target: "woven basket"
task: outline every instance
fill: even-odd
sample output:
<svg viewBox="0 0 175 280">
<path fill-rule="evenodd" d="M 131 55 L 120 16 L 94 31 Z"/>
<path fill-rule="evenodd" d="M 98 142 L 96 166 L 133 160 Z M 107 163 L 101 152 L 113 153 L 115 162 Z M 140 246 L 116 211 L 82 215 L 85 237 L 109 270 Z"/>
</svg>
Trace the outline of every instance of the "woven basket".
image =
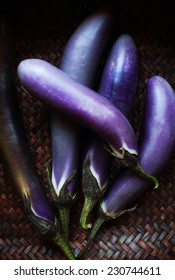
<svg viewBox="0 0 175 280">
<path fill-rule="evenodd" d="M 136 210 L 125 214 L 116 220 L 104 224 L 99 231 L 90 249 L 85 255 L 85 259 L 93 259 L 97 260 L 104 259 L 175 259 L 175 158 L 172 154 L 172 158 L 160 178 L 160 186 L 158 190 L 151 189 L 142 197 L 138 201 Z M 139 82 L 135 107 L 132 119 L 132 123 L 137 135 L 139 134 L 145 95 L 145 82 L 152 75 L 162 75 L 175 89 L 175 31 L 173 9 L 173 5 L 170 0 L 167 9 L 157 1 L 135 1 L 116 1 L 116 15 L 118 23 L 116 27 L 115 37 L 124 32 L 130 34 L 134 39 L 139 51 Z M 22 59 L 33 57 L 45 59 L 58 67 L 65 44 L 74 30 L 86 16 L 104 1 L 50 1 L 30 1 L 25 6 L 18 5 L 16 11 L 18 31 L 15 47 L 15 67 Z M 8 178 L 2 165 L 0 171 L 0 259 L 52 259 L 66 259 L 61 251 L 39 237 L 33 226 L 27 218 L 21 205 L 21 201 Z M 32 155 L 42 183 L 47 193 L 47 182 L 45 168 L 45 164 L 51 157 L 49 122 L 49 108 L 39 102 L 23 89 L 17 79 L 17 85 L 19 93 L 19 101 Z M 79 220 L 82 204 L 81 195 L 72 209 L 73 215 L 70 225 L 70 245 L 73 252 L 76 248 L 82 249 L 86 242 L 88 234 L 79 227 Z"/>
</svg>

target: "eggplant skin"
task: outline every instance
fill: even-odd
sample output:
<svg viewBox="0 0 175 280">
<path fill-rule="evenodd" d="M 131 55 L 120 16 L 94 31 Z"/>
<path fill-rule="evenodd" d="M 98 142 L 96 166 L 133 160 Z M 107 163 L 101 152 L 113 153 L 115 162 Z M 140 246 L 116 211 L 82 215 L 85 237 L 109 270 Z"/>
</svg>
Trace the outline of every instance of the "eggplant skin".
<svg viewBox="0 0 175 280">
<path fill-rule="evenodd" d="M 25 209 L 28 216 L 42 234 L 49 234 L 55 230 L 55 217 L 52 210 L 42 189 L 37 172 L 34 167 L 34 165 L 26 137 L 21 114 L 18 102 L 18 97 L 14 80 L 13 49 L 13 41 L 11 33 L 11 28 L 6 18 L 1 18 L 0 27 L 0 159 L 3 164 L 5 172 L 9 174 L 12 186 L 17 190 L 22 200 Z"/>
<path fill-rule="evenodd" d="M 126 117 L 129 117 L 133 109 L 138 82 L 138 52 L 135 44 L 133 39 L 130 35 L 126 34 L 121 34 L 117 39 L 112 48 L 104 68 L 99 89 L 99 94 L 103 96 L 116 106 Z"/>
<path fill-rule="evenodd" d="M 62 56 L 59 68 L 68 75 L 80 83 L 91 88 L 94 86 L 97 72 L 103 54 L 108 45 L 110 36 L 111 36 L 114 25 L 114 18 L 110 6 L 102 6 L 95 11 L 90 15 L 77 27 L 67 43 Z M 72 122 L 63 115 L 58 113 L 57 111 L 51 112 L 51 128 L 52 150 L 52 182 L 55 192 L 55 200 L 58 201 L 58 196 L 60 199 L 60 190 L 66 186 L 68 197 L 68 202 L 75 199 L 78 189 L 78 173 L 80 169 L 81 153 L 80 151 L 81 141 L 80 139 L 81 135 L 80 127 L 76 123 Z M 66 197 L 62 197 L 61 202 L 66 201 Z"/>
<path fill-rule="evenodd" d="M 135 159 L 138 153 L 137 148 L 137 140 L 133 129 L 131 125 L 124 115 L 112 105 L 109 101 L 92 90 L 80 84 L 71 78 L 59 69 L 47 62 L 40 59 L 25 59 L 18 66 L 17 72 L 21 83 L 31 94 L 49 106 L 63 113 L 70 118 L 91 129 L 98 133 L 98 134 L 104 138 L 111 148 L 115 156 L 123 159 L 126 154 L 129 155 Z"/>
<path fill-rule="evenodd" d="M 175 128 L 173 124 L 175 123 L 175 97 L 173 89 L 165 79 L 159 76 L 152 76 L 147 83 L 147 90 L 141 133 L 139 140 L 139 163 L 144 170 L 157 177 L 162 171 L 170 159 L 173 153 L 175 145 Z M 140 177 L 130 170 L 125 170 L 117 179 L 105 194 L 101 203 L 101 211 L 109 218 L 115 218 L 123 213 L 127 209 L 151 186 L 150 182 Z"/>
<path fill-rule="evenodd" d="M 94 85 L 96 79 L 95 78 L 97 74 L 97 68 L 100 63 L 102 57 L 112 34 L 114 27 L 115 19 L 110 5 L 105 5 L 100 7 L 96 10 L 90 15 L 79 25 L 70 38 L 65 48 L 61 59 L 60 68 L 62 70 L 75 80 L 86 86 L 91 87 Z"/>
</svg>

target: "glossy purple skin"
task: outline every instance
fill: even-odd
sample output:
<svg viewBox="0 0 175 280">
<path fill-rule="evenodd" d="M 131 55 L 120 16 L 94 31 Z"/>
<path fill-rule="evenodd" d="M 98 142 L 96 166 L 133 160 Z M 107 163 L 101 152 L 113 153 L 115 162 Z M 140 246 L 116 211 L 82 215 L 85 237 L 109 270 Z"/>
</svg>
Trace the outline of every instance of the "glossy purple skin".
<svg viewBox="0 0 175 280">
<path fill-rule="evenodd" d="M 93 85 L 97 70 L 97 67 L 99 64 L 112 32 L 114 27 L 114 18 L 112 14 L 111 8 L 107 6 L 102 6 L 82 22 L 75 31 L 70 38 L 67 44 L 62 57 L 61 62 L 60 68 L 71 77 L 78 81 L 84 85 L 88 86 Z"/>
<path fill-rule="evenodd" d="M 108 59 L 105 65 L 100 84 L 99 93 L 106 98 L 112 103 L 128 118 L 131 112 L 134 106 L 135 96 L 137 88 L 138 76 L 138 55 L 136 47 L 132 37 L 126 34 L 123 34 L 118 38 L 113 46 Z"/>
<path fill-rule="evenodd" d="M 59 68 L 71 77 L 80 83 L 92 88 L 96 77 L 96 73 L 101 59 L 110 37 L 113 25 L 113 17 L 109 8 L 101 7 L 81 23 L 71 36 L 65 48 Z M 67 179 L 69 179 L 80 167 L 80 134 L 81 134 L 79 126 L 75 124 L 57 112 L 53 112 L 51 120 L 52 156 L 52 182 L 57 194 Z M 78 176 L 76 175 L 73 180 L 69 183 L 68 190 L 70 197 L 74 197 L 77 192 L 77 182 Z"/>
<path fill-rule="evenodd" d="M 175 96 L 173 90 L 166 80 L 158 76 L 154 76 L 147 81 L 147 91 L 142 128 L 139 143 L 139 162 L 143 170 L 154 176 L 158 176 L 164 168 L 171 157 L 175 146 L 175 129 L 173 124 L 175 123 Z M 120 215 L 124 210 L 129 208 L 151 185 L 150 182 L 133 173 L 130 169 L 122 173 L 113 185 L 109 189 L 102 200 L 101 207 L 102 211 L 110 217 Z"/>
<path fill-rule="evenodd" d="M 127 118 L 132 110 L 134 105 L 134 101 L 137 87 L 138 75 L 138 57 L 137 50 L 132 38 L 128 34 L 123 34 L 118 38 L 113 46 L 106 63 L 103 72 L 99 89 L 99 94 L 103 96 L 116 106 Z M 90 169 L 93 175 L 96 179 L 100 188 L 102 188 L 108 181 L 110 167 L 112 163 L 112 159 L 109 155 L 104 149 L 104 144 L 99 138 L 94 135 L 94 139 L 91 139 L 91 142 L 88 146 L 87 152 L 87 156 L 90 160 Z"/>
<path fill-rule="evenodd" d="M 20 80 L 23 85 L 30 93 L 41 101 L 71 118 L 81 124 L 98 133 L 103 137 L 110 146 L 116 157 L 124 157 L 126 151 L 134 156 L 137 156 L 137 142 L 135 134 L 129 122 L 123 114 L 112 105 L 109 101 L 92 90 L 78 83 L 63 72 L 47 62 L 39 59 L 26 59 L 19 64 L 17 72 Z"/>
<path fill-rule="evenodd" d="M 84 176 L 86 176 L 87 169 L 86 162 L 87 161 L 89 161 L 88 165 L 88 169 L 90 169 L 91 173 L 97 184 L 97 185 L 101 190 L 106 187 L 109 182 L 110 178 L 110 173 L 111 167 L 113 160 L 113 156 L 108 152 L 106 144 L 102 138 L 95 134 L 90 136 L 88 140 L 89 140 L 86 147 L 85 156 L 83 164 L 84 164 L 83 171 L 83 188 L 86 189 L 87 187 L 87 183 L 85 178 L 84 180 Z"/>
<path fill-rule="evenodd" d="M 26 198 L 31 203 L 30 212 L 35 216 L 55 224 L 55 216 L 44 193 L 36 170 L 32 158 L 25 134 L 25 130 L 23 125 L 22 118 L 18 104 L 18 97 L 17 95 L 14 77 L 13 44 L 10 28 L 6 20 L 1 19 L 0 26 L 0 99 L 0 158 L 4 166 L 4 169 L 10 178 L 10 181 L 13 187 L 17 190 L 25 205 L 26 203 Z"/>
<path fill-rule="evenodd" d="M 77 192 L 77 172 L 80 166 L 80 149 L 79 136 L 78 138 L 79 133 L 79 129 L 77 125 L 72 123 L 66 118 L 57 112 L 53 112 L 51 118 L 51 129 L 52 151 L 52 184 L 55 190 L 57 195 L 59 195 L 59 193 L 64 184 L 75 174 L 74 178 L 68 183 L 67 188 L 69 197 L 74 198 Z"/>
</svg>

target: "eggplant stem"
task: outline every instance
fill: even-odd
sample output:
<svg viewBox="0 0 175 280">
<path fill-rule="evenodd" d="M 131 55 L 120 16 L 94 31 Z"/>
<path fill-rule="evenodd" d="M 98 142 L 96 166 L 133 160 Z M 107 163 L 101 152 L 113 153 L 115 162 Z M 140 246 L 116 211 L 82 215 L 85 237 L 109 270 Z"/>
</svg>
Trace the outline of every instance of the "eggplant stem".
<svg viewBox="0 0 175 280">
<path fill-rule="evenodd" d="M 92 228 L 92 224 L 91 223 L 87 224 L 87 222 L 88 214 L 90 213 L 94 206 L 96 202 L 97 201 L 92 199 L 92 198 L 85 196 L 84 204 L 83 207 L 80 219 L 80 223 L 82 227 L 84 230 L 88 230 L 88 229 Z"/>
<path fill-rule="evenodd" d="M 63 252 L 69 260 L 75 260 L 75 257 L 71 251 L 70 248 L 64 239 L 60 234 L 57 234 L 57 235 L 52 238 L 54 239 L 52 239 L 54 244 L 58 246 Z"/>
<path fill-rule="evenodd" d="M 60 205 L 58 208 L 59 218 L 61 226 L 61 231 L 64 238 L 67 243 L 69 242 L 69 228 L 70 212 L 70 207 L 64 206 Z"/>
<path fill-rule="evenodd" d="M 76 259 L 79 259 L 83 257 L 86 253 L 90 247 L 96 235 L 102 224 L 106 221 L 104 216 L 99 216 L 101 217 L 98 217 L 91 231 L 86 244 L 83 250 L 78 254 L 77 253 Z"/>
<path fill-rule="evenodd" d="M 76 195 L 73 197 L 72 198 L 69 194 L 68 188 L 70 183 L 74 178 L 76 174 L 76 171 L 74 171 L 72 175 L 66 180 L 61 189 L 59 195 L 56 194 L 55 190 L 52 184 L 51 190 L 51 194 L 53 201 L 53 206 L 58 213 L 59 218 L 61 226 L 61 231 L 64 238 L 67 243 L 69 242 L 69 226 L 70 214 L 70 210 L 73 204 L 76 197 Z"/>
<path fill-rule="evenodd" d="M 154 184 L 154 189 L 157 189 L 159 186 L 159 182 L 156 177 L 148 174 L 144 172 L 144 171 L 140 165 L 138 163 L 137 166 L 135 166 L 134 170 L 143 177 L 144 177 L 149 180 L 151 180 Z"/>
<path fill-rule="evenodd" d="M 126 167 L 128 167 L 135 171 L 137 174 L 153 182 L 154 184 L 154 189 L 157 189 L 159 187 L 159 183 L 156 177 L 153 176 L 146 173 L 145 172 L 142 168 L 138 162 L 138 157 L 135 155 L 131 154 L 125 150 L 124 156 L 125 155 L 123 160 L 115 158 L 117 159 L 115 160 L 119 160 L 119 164 L 124 165 Z"/>
</svg>

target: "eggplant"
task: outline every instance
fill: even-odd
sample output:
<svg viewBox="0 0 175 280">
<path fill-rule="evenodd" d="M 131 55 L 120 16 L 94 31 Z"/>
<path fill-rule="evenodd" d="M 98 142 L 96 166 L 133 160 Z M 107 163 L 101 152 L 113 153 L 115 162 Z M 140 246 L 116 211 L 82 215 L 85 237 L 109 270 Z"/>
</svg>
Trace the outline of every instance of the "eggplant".
<svg viewBox="0 0 175 280">
<path fill-rule="evenodd" d="M 33 96 L 49 106 L 60 112 L 79 123 L 87 127 L 101 135 L 109 145 L 110 152 L 116 158 L 120 159 L 122 163 L 129 166 L 133 166 L 137 168 L 138 149 L 137 144 L 137 140 L 133 129 L 131 125 L 124 115 L 117 109 L 105 98 L 99 95 L 94 91 L 79 83 L 71 78 L 58 68 L 43 60 L 39 59 L 25 59 L 19 63 L 17 70 L 18 77 L 21 83 Z"/>
<path fill-rule="evenodd" d="M 61 59 L 61 63 L 60 68 L 70 76 L 84 85 L 88 86 L 93 85 L 96 79 L 97 73 L 97 68 L 100 63 L 105 50 L 112 34 L 114 27 L 115 20 L 110 6 L 105 5 L 100 7 L 94 12 L 87 17 L 77 28 L 71 36 L 65 48 Z"/>
<path fill-rule="evenodd" d="M 152 76 L 147 83 L 147 91 L 145 104 L 144 108 L 142 125 L 139 140 L 139 162 L 142 168 L 151 175 L 159 176 L 171 158 L 175 147 L 175 128 L 173 124 L 175 123 L 175 95 L 173 90 L 169 83 L 163 78 L 159 76 Z M 99 215 L 90 234 L 85 247 L 79 255 L 80 258 L 86 253 L 92 241 L 101 225 L 106 221 L 117 218 L 126 212 L 132 210 L 128 208 L 136 202 L 138 198 L 152 186 L 151 181 L 139 176 L 130 169 L 125 169 L 107 191 L 101 201 L 99 208 Z"/>
<path fill-rule="evenodd" d="M 51 123 L 52 159 L 51 195 L 54 207 L 59 214 L 63 232 L 66 240 L 68 240 L 68 227 L 69 223 L 70 209 L 76 198 L 78 189 L 78 184 L 80 165 L 80 151 L 81 141 L 80 136 L 82 132 L 80 128 L 76 123 L 72 122 L 63 115 L 55 110 L 51 113 Z M 77 28 L 71 36 L 64 50 L 59 68 L 71 77 L 80 83 L 92 88 L 94 86 L 96 79 L 99 65 L 112 33 L 114 21 L 111 9 L 107 6 L 102 6 L 84 20 Z"/>
<path fill-rule="evenodd" d="M 137 87 L 138 75 L 138 53 L 133 39 L 127 34 L 123 34 L 119 36 L 114 44 L 106 62 L 102 76 L 99 89 L 99 94 L 106 98 L 128 118 L 134 106 L 135 96 Z M 102 139 L 95 135 L 92 135 L 90 140 L 87 146 L 85 158 L 83 166 L 83 171 L 82 186 L 85 199 L 80 221 L 83 229 L 87 229 L 91 227 L 91 224 L 87 224 L 86 221 L 89 213 L 93 208 L 97 201 L 99 201 L 104 194 L 106 190 L 111 183 L 111 169 L 113 158 L 104 148 L 105 144 Z"/>
<path fill-rule="evenodd" d="M 137 88 L 138 78 L 138 52 L 135 43 L 133 39 L 130 35 L 126 34 L 121 34 L 118 38 L 114 44 L 107 60 L 103 73 L 100 84 L 99 93 L 111 102 L 128 118 L 130 115 L 134 107 L 135 96 Z"/>
<path fill-rule="evenodd" d="M 17 90 L 15 83 L 13 53 L 13 43 L 14 45 L 13 31 L 11 27 L 11 24 L 7 18 L 1 16 L 0 23 L 0 158 L 3 164 L 5 172 L 9 174 L 12 186 L 16 189 L 21 198 L 24 209 L 27 216 L 41 235 L 45 238 L 51 240 L 61 248 L 68 258 L 75 259 L 59 231 L 58 222 L 48 201 L 42 187 L 36 170 L 34 164 L 25 133 L 21 112 L 19 106 Z"/>
</svg>

